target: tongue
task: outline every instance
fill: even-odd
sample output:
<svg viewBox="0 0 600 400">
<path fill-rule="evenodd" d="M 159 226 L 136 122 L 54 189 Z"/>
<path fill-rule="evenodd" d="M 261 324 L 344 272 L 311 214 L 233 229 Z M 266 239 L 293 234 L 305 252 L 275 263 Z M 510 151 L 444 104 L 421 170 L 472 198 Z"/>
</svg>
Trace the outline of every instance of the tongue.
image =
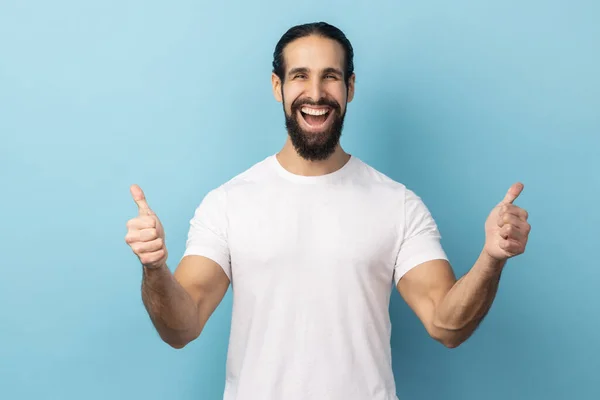
<svg viewBox="0 0 600 400">
<path fill-rule="evenodd" d="M 317 116 L 312 115 L 308 114 L 303 114 L 303 116 L 306 122 L 310 125 L 316 125 L 316 126 L 320 125 L 326 121 L 328 114 Z"/>
</svg>

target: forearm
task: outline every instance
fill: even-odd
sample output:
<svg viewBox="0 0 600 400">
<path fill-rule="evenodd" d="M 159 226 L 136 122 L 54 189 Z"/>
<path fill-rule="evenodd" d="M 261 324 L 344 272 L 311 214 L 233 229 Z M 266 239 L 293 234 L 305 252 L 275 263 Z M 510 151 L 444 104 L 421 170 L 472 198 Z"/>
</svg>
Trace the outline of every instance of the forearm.
<svg viewBox="0 0 600 400">
<path fill-rule="evenodd" d="M 143 266 L 142 299 L 147 311 L 154 325 L 162 339 L 173 347 L 180 348 L 199 335 L 199 315 L 197 306 L 191 297 L 177 281 L 166 265 L 152 270 Z"/>
<path fill-rule="evenodd" d="M 463 342 L 474 332 L 488 312 L 496 296 L 501 274 L 505 261 L 500 262 L 490 257 L 483 251 L 470 271 L 457 281 L 436 308 L 433 324 L 441 340 L 453 347 Z"/>
</svg>

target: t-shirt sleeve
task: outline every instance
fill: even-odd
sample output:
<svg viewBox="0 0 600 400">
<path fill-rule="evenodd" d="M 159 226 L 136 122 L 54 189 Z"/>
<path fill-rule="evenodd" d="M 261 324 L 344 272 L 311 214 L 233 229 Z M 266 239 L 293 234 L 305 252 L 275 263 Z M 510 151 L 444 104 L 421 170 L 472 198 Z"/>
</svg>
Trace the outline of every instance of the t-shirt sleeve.
<svg viewBox="0 0 600 400">
<path fill-rule="evenodd" d="M 436 223 L 427 207 L 419 196 L 412 191 L 406 188 L 405 193 L 404 215 L 405 225 L 404 234 L 396 260 L 394 271 L 394 282 L 397 285 L 401 277 L 414 267 L 425 262 L 437 259 L 449 260 L 441 244 L 441 236 Z"/>
<path fill-rule="evenodd" d="M 203 199 L 200 204 L 196 209 L 190 223 L 185 251 L 182 258 L 189 255 L 196 255 L 203 256 L 212 260 L 219 264 L 231 281 L 231 274 L 230 255 L 227 237 L 227 228 L 226 199 L 223 188 L 220 187 L 209 192 Z"/>
</svg>

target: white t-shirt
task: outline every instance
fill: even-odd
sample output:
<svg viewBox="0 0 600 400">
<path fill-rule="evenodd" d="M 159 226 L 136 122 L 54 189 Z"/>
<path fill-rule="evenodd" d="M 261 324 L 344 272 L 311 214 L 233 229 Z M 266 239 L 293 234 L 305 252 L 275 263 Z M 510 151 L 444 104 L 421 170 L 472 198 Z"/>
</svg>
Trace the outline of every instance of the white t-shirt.
<svg viewBox="0 0 600 400">
<path fill-rule="evenodd" d="M 397 400 L 396 389 L 391 363 L 389 303 L 391 294 L 402 275 L 420 263 L 435 259 L 447 259 L 441 244 L 437 226 L 425 205 L 415 193 L 353 156 L 343 167 L 332 173 L 319 176 L 301 176 L 289 173 L 273 154 L 207 194 L 192 217 L 184 255 L 201 255 L 212 259 L 222 267 L 232 283 L 233 306 L 224 400 Z"/>
</svg>

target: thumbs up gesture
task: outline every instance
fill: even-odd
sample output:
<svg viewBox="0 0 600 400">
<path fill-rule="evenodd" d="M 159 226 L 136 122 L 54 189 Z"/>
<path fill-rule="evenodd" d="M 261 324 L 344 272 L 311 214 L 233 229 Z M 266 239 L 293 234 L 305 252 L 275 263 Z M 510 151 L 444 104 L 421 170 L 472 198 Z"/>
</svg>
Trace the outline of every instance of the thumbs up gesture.
<svg viewBox="0 0 600 400">
<path fill-rule="evenodd" d="M 150 208 L 147 203 L 142 189 L 137 185 L 132 185 L 130 189 L 132 196 L 138 207 L 138 216 L 129 220 L 127 224 L 128 231 L 125 237 L 125 241 L 139 258 L 141 263 L 148 268 L 157 268 L 165 265 L 168 254 L 165 244 L 165 235 L 162 224 L 156 215 Z"/>
<path fill-rule="evenodd" d="M 531 227 L 527 221 L 528 217 L 527 211 L 513 204 L 524 188 L 523 184 L 519 183 L 515 183 L 509 189 L 505 197 L 491 212 L 485 223 L 485 232 L 486 236 L 484 250 L 489 256 L 497 260 L 502 261 L 523 253 L 527 243 Z"/>
</svg>

